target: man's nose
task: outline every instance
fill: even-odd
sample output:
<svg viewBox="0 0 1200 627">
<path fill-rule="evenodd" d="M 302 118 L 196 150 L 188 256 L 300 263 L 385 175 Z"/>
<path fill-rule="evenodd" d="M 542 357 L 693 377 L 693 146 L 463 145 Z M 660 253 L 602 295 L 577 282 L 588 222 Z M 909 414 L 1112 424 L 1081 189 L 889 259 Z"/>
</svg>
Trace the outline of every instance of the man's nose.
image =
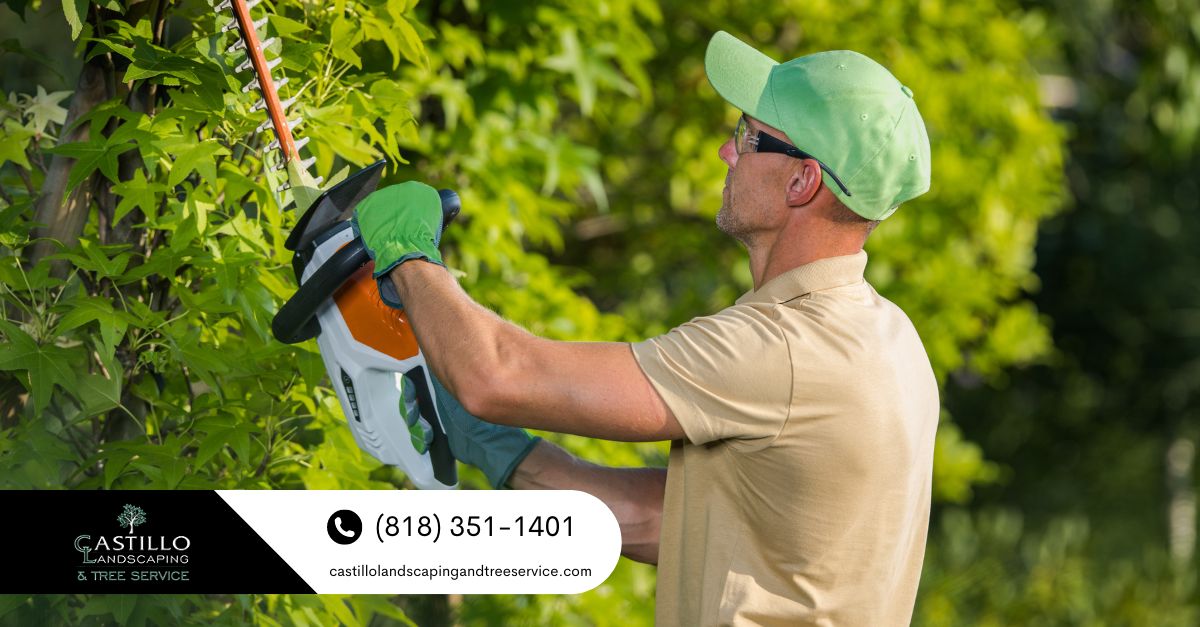
<svg viewBox="0 0 1200 627">
<path fill-rule="evenodd" d="M 734 168 L 738 160 L 738 155 L 732 138 L 728 138 L 721 146 L 718 152 L 719 156 L 730 168 Z"/>
</svg>

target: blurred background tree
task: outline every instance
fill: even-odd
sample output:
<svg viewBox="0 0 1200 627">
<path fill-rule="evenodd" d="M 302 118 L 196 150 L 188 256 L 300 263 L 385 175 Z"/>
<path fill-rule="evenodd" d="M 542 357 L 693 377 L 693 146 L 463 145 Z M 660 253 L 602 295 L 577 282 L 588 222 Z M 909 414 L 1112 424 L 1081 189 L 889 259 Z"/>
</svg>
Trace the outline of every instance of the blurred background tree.
<svg viewBox="0 0 1200 627">
<path fill-rule="evenodd" d="M 714 30 L 727 30 L 780 59 L 836 47 L 856 49 L 878 59 L 913 89 L 933 139 L 934 189 L 882 224 L 869 241 L 869 280 L 913 317 L 943 383 L 946 412 L 937 442 L 935 520 L 915 623 L 944 625 L 1052 623 L 1196 624 L 1196 590 L 1185 516 L 1196 477 L 1187 442 L 1194 442 L 1195 304 L 1183 231 L 1194 226 L 1199 17 L 1194 2 L 1054 3 L 799 1 L 413 2 L 316 3 L 279 0 L 266 30 L 282 39 L 282 53 L 321 174 L 328 176 L 386 155 L 395 165 L 387 181 L 418 178 L 461 191 L 465 215 L 447 234 L 447 258 L 475 298 L 540 335 L 568 339 L 638 340 L 726 306 L 751 285 L 743 251 L 712 226 L 726 169 L 715 155 L 738 115 L 706 85 L 703 49 Z M 5 487 L 396 488 L 406 480 L 355 449 L 311 344 L 291 348 L 274 343 L 263 326 L 292 288 L 282 239 L 293 222 L 265 178 L 252 95 L 242 95 L 218 30 L 224 23 L 204 0 L 89 3 L 7 0 L 0 22 L 7 106 L 0 121 L 0 238 L 6 319 L 0 356 L 0 484 Z M 120 602 L 118 597 L 7 597 L 0 601 L 0 621 L 16 623 L 102 621 L 306 622 L 464 624 L 651 624 L 654 569 L 623 560 L 605 585 L 578 596 L 413 597 L 192 596 Z M 665 464 L 665 447 L 554 437 L 586 459 L 614 465 Z M 32 240 L 39 216 L 64 206 L 79 223 L 52 223 L 57 244 Z M 150 59 L 169 60 L 166 73 L 145 72 Z M 479 474 L 464 468 L 464 487 L 482 487 Z"/>
<path fill-rule="evenodd" d="M 1196 444 L 1200 431 L 1200 296 L 1195 239 L 1200 233 L 1200 195 L 1195 174 L 1200 168 L 1200 3 L 1187 1 L 1045 2 L 1026 7 L 1062 47 L 1040 50 L 1045 100 L 1070 133 L 1067 162 L 1069 210 L 1043 224 L 1038 240 L 1036 270 L 1042 284 L 1033 301 L 1052 322 L 1055 353 L 1042 364 L 987 384 L 956 376 L 945 396 L 965 434 L 1005 469 L 1007 480 L 978 493 L 974 506 L 991 505 L 1022 532 L 998 546 L 994 542 L 996 523 L 980 513 L 972 524 L 963 512 L 946 512 L 958 521 L 941 529 L 992 561 L 990 573 L 973 558 L 981 589 L 1005 590 L 959 602 L 953 593 L 959 573 L 948 567 L 939 578 L 926 577 L 925 599 L 947 593 L 939 608 L 924 606 L 942 624 L 1032 622 L 1033 608 L 1014 607 L 1012 577 L 1044 570 L 1047 622 L 1163 625 L 1200 623 L 1196 582 Z M 1058 556 L 1035 548 L 1052 546 Z"/>
</svg>

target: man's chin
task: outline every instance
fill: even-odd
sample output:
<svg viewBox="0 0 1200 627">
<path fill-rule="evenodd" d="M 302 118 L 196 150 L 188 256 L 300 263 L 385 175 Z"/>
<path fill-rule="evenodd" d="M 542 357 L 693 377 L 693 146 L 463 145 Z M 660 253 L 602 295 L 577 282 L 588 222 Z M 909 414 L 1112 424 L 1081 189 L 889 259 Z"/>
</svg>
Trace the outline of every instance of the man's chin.
<svg viewBox="0 0 1200 627">
<path fill-rule="evenodd" d="M 724 203 L 716 216 L 716 225 L 720 231 L 737 239 L 738 234 L 737 226 L 727 205 Z"/>
</svg>

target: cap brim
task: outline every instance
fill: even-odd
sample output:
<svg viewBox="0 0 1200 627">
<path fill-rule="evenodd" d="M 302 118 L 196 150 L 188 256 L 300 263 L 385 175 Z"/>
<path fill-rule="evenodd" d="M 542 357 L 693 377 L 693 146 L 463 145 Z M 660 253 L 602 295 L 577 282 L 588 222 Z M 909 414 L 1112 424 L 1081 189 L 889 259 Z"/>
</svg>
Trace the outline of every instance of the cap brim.
<svg viewBox="0 0 1200 627">
<path fill-rule="evenodd" d="M 775 108 L 765 93 L 771 71 L 779 63 L 726 32 L 718 31 L 711 39 L 706 50 L 705 63 L 706 74 L 713 88 L 728 102 L 750 116 L 761 120 L 768 125 L 778 127 L 779 123 Z"/>
</svg>

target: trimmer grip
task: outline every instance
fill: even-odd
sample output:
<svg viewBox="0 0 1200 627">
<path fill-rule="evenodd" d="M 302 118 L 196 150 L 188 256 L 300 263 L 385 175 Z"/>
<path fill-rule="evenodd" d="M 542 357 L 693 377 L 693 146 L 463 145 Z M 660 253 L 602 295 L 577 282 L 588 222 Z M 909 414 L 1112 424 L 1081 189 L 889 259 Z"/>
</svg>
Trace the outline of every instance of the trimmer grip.
<svg viewBox="0 0 1200 627">
<path fill-rule="evenodd" d="M 340 286 L 371 259 L 360 237 L 356 237 L 336 253 L 313 274 L 281 308 L 272 321 L 272 331 L 277 340 L 286 344 L 300 343 L 316 336 L 320 330 L 314 319 L 320 305 L 333 295 Z M 442 188 L 439 192 L 443 215 L 442 232 L 461 212 L 461 202 L 456 192 Z M 336 224 L 330 229 L 345 228 L 345 221 Z"/>
<path fill-rule="evenodd" d="M 295 344 L 315 337 L 319 332 L 319 327 L 311 322 L 319 307 L 349 278 L 371 259 L 361 238 L 355 238 L 339 250 L 311 276 L 281 308 L 272 321 L 272 331 L 278 341 L 288 344 Z"/>
<path fill-rule="evenodd" d="M 457 484 L 457 468 L 456 461 L 450 450 L 448 438 L 443 428 L 441 416 L 437 411 L 431 383 L 423 367 L 417 366 L 404 375 L 417 384 L 415 388 L 420 414 L 426 418 L 432 428 L 433 436 L 429 446 L 429 452 L 435 478 L 447 485 Z"/>
<path fill-rule="evenodd" d="M 443 234 L 449 225 L 459 214 L 461 210 L 461 201 L 457 193 L 449 189 L 439 189 L 438 192 L 441 200 L 443 217 L 442 230 Z"/>
</svg>

